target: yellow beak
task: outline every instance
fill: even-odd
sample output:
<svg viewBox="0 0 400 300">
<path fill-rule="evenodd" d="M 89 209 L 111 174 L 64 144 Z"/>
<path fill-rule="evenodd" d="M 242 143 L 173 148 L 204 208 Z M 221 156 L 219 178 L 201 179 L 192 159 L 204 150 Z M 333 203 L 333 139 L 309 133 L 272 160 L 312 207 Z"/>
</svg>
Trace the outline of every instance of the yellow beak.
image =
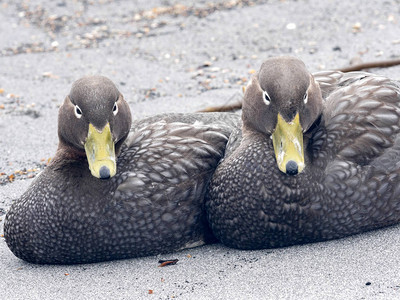
<svg viewBox="0 0 400 300">
<path fill-rule="evenodd" d="M 304 161 L 303 139 L 303 135 L 298 112 L 292 122 L 286 122 L 279 113 L 276 127 L 272 136 L 275 155 L 279 169 L 283 172 L 290 175 L 295 175 L 302 172 L 305 166 Z"/>
<path fill-rule="evenodd" d="M 89 165 L 89 168 L 93 176 L 98 178 L 105 179 L 112 177 L 116 174 L 116 167 L 115 146 L 113 141 L 109 123 L 99 132 L 92 124 L 89 124 L 88 136 L 84 145 L 85 150 Z"/>
</svg>

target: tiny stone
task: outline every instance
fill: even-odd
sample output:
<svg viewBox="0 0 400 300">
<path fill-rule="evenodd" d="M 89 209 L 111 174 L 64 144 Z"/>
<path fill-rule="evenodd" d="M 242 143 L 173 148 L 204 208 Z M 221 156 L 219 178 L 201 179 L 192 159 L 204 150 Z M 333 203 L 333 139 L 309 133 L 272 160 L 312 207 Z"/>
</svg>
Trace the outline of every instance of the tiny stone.
<svg viewBox="0 0 400 300">
<path fill-rule="evenodd" d="M 356 22 L 352 27 L 354 33 L 362 31 L 361 30 L 361 24 L 360 22 Z"/>
<path fill-rule="evenodd" d="M 295 23 L 289 23 L 286 25 L 286 29 L 291 30 L 297 29 L 295 28 L 297 27 Z"/>
</svg>

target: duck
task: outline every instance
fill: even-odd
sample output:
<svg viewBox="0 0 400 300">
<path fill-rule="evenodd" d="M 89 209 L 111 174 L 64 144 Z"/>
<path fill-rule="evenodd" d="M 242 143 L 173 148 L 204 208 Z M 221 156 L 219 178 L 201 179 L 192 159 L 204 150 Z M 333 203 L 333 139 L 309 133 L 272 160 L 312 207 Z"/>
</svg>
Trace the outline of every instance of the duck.
<svg viewBox="0 0 400 300">
<path fill-rule="evenodd" d="M 244 94 L 241 125 L 230 136 L 224 156 L 212 177 L 207 192 L 205 202 L 207 217 L 214 236 L 227 246 L 240 249 L 262 249 L 284 247 L 341 238 L 399 223 L 400 219 L 400 88 L 398 82 L 385 77 L 363 72 L 322 71 L 314 74 L 310 73 L 304 63 L 297 57 L 270 57 L 263 62 L 258 72 L 251 78 Z"/>
<path fill-rule="evenodd" d="M 9 248 L 19 259 L 38 264 L 78 264 L 123 259 L 167 253 L 198 246 L 214 240 L 206 221 L 204 209 L 204 195 L 211 176 L 223 154 L 229 135 L 241 118 L 234 114 L 218 114 L 194 113 L 190 114 L 168 113 L 152 116 L 133 122 L 129 105 L 114 83 L 105 76 L 86 76 L 74 82 L 58 113 L 58 128 L 59 144 L 55 155 L 51 162 L 34 180 L 21 197 L 13 202 L 6 215 L 4 227 L 4 237 Z"/>
</svg>

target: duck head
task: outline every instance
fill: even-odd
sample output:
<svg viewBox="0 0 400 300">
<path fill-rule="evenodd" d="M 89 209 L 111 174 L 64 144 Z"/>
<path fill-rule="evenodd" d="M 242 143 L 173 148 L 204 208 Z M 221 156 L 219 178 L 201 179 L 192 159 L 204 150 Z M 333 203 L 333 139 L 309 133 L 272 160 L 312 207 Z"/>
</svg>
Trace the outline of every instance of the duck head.
<svg viewBox="0 0 400 300">
<path fill-rule="evenodd" d="M 271 137 L 273 144 L 277 165 L 281 171 L 289 175 L 295 175 L 303 171 L 305 166 L 304 155 L 303 134 L 308 130 L 321 114 L 323 106 L 323 100 L 319 86 L 302 61 L 293 57 L 277 57 L 266 60 L 247 86 L 244 97 L 242 118 L 244 129 L 255 130 Z"/>
<path fill-rule="evenodd" d="M 123 142 L 126 138 L 129 132 L 131 124 L 131 112 L 127 103 L 112 81 L 105 77 L 101 76 L 88 76 L 77 80 L 72 86 L 70 93 L 65 99 L 59 110 L 58 121 L 58 132 L 60 145 L 65 145 L 73 149 L 76 153 L 80 153 L 86 156 L 91 174 L 96 177 L 102 179 L 108 179 L 116 174 L 116 159 Z"/>
</svg>

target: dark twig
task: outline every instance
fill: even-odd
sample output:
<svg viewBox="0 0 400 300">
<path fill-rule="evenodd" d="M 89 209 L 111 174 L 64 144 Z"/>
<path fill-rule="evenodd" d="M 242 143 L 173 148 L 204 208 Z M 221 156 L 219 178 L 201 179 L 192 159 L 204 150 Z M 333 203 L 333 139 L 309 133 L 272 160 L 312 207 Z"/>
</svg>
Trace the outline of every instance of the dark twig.
<svg viewBox="0 0 400 300">
<path fill-rule="evenodd" d="M 241 109 L 242 108 L 242 104 L 243 103 L 239 102 L 238 103 L 226 105 L 216 106 L 208 107 L 202 110 L 197 111 L 199 112 L 227 112 Z"/>
<path fill-rule="evenodd" d="M 379 61 L 362 63 L 345 67 L 338 69 L 339 71 L 344 72 L 360 71 L 372 68 L 385 68 L 400 65 L 400 59 L 392 59 L 394 60 Z"/>
<path fill-rule="evenodd" d="M 169 260 L 159 260 L 160 265 L 159 266 L 159 267 L 163 267 L 167 266 L 174 265 L 180 260 L 177 259 L 173 259 Z"/>
</svg>

